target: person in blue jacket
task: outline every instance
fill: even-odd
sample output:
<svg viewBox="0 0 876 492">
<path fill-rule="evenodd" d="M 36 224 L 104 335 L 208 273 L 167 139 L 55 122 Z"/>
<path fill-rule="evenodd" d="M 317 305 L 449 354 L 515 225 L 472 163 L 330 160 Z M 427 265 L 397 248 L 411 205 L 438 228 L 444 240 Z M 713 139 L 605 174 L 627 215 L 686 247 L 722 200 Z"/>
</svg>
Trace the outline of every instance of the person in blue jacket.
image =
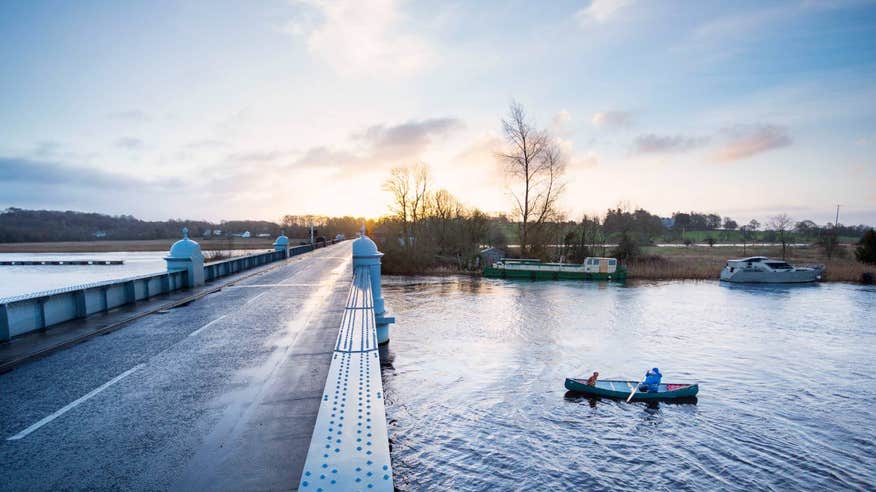
<svg viewBox="0 0 876 492">
<path fill-rule="evenodd" d="M 639 391 L 648 392 L 657 392 L 662 379 L 662 375 L 656 366 L 646 373 L 646 376 L 643 383 L 639 386 Z"/>
</svg>

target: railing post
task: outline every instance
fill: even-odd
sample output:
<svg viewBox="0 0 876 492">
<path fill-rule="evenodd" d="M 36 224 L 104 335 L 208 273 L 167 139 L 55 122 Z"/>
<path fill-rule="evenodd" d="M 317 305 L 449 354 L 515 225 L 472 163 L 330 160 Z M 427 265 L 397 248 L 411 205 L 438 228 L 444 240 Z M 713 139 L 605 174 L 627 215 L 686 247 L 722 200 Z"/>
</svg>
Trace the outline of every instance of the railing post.
<svg viewBox="0 0 876 492">
<path fill-rule="evenodd" d="M 41 330 L 45 330 L 47 326 L 46 317 L 45 302 L 45 298 L 37 299 L 35 307 L 36 307 L 36 311 L 37 329 Z"/>
<path fill-rule="evenodd" d="M 353 264 L 354 270 L 359 267 L 365 267 L 369 269 L 374 312 L 375 316 L 378 344 L 384 344 L 389 342 L 389 325 L 395 322 L 395 318 L 387 316 L 381 289 L 381 260 L 383 253 L 379 252 L 375 243 L 365 235 L 364 224 L 361 236 L 353 244 Z"/>
<path fill-rule="evenodd" d="M 184 270 L 187 271 L 187 287 L 196 287 L 204 285 L 205 281 L 204 276 L 204 259 L 199 244 L 193 241 L 188 238 L 188 228 L 183 228 L 183 239 L 174 243 L 169 252 L 169 256 L 165 257 L 168 271 Z"/>
<path fill-rule="evenodd" d="M 86 291 L 87 290 L 83 289 L 74 293 L 75 300 L 76 306 L 76 314 L 77 318 L 82 318 L 87 316 Z"/>
<path fill-rule="evenodd" d="M 0 304 L 0 341 L 6 341 L 10 340 L 10 327 L 8 311 L 8 304 Z"/>
</svg>

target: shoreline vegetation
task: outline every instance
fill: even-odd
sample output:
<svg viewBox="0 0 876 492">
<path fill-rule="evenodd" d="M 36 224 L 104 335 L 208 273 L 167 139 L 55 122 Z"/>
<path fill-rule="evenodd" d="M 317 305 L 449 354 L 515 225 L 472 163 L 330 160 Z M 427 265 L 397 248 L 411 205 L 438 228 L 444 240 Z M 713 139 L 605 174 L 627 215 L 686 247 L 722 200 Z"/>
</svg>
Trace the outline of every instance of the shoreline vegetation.
<svg viewBox="0 0 876 492">
<path fill-rule="evenodd" d="M 751 256 L 767 256 L 771 258 L 781 258 L 781 247 L 748 247 L 743 255 L 743 248 L 732 246 L 711 247 L 705 246 L 677 247 L 654 247 L 646 247 L 642 256 L 624 263 L 628 270 L 627 280 L 641 281 L 696 280 L 718 280 L 720 272 L 727 260 Z M 855 261 L 852 255 L 829 259 L 823 257 L 815 246 L 794 247 L 790 255 L 786 255 L 787 261 L 798 266 L 821 265 L 826 267 L 821 282 L 835 282 L 860 283 L 864 272 L 876 273 L 876 267 Z M 436 276 L 465 275 L 480 276 L 481 270 L 468 270 L 455 268 L 449 265 L 441 265 L 427 268 L 417 273 L 405 273 L 393 272 L 389 274 L 408 276 L 413 275 Z M 849 250 L 851 246 L 840 246 Z"/>
<path fill-rule="evenodd" d="M 768 256 L 774 258 L 781 258 L 781 246 L 749 246 L 743 251 L 743 247 L 715 245 L 715 247 L 703 246 L 655 246 L 643 247 L 640 257 L 626 262 L 629 280 L 717 280 L 726 260 L 748 256 Z M 0 253 L 101 253 L 167 251 L 174 240 L 144 240 L 140 241 L 93 241 L 71 242 L 0 243 Z M 825 266 L 823 282 L 860 282 L 863 273 L 876 271 L 875 267 L 854 260 L 853 245 L 839 245 L 842 252 L 830 259 L 826 258 L 817 246 L 808 246 L 787 248 L 786 260 L 795 265 L 807 265 L 820 264 Z M 232 257 L 231 251 L 256 251 L 272 249 L 272 241 L 266 238 L 236 239 L 230 243 L 222 240 L 201 240 L 206 260 L 212 262 Z M 447 260 L 438 264 L 414 271 L 399 271 L 393 268 L 388 269 L 387 274 L 440 276 L 461 275 L 480 276 L 481 269 L 461 268 Z M 294 245 L 302 240 L 293 240 Z"/>
</svg>

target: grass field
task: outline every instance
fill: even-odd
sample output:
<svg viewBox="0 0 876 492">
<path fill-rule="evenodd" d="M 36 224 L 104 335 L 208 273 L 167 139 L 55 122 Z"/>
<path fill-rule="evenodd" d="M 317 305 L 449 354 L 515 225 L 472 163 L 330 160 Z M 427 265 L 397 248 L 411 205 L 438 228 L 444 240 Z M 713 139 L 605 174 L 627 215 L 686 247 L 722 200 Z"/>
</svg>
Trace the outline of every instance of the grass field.
<svg viewBox="0 0 876 492">
<path fill-rule="evenodd" d="M 717 279 L 727 259 L 751 256 L 767 256 L 773 258 L 781 258 L 781 247 L 747 247 L 744 252 L 742 247 L 649 247 L 643 249 L 642 257 L 628 264 L 629 274 L 628 279 Z M 821 264 L 825 266 L 823 281 L 859 282 L 864 272 L 876 272 L 876 266 L 866 265 L 855 260 L 852 246 L 844 245 L 841 252 L 830 259 L 826 258 L 818 247 L 810 247 L 788 248 L 786 258 L 789 263 L 800 265 Z"/>
<path fill-rule="evenodd" d="M 684 235 L 684 239 L 698 243 L 705 243 L 708 238 L 713 238 L 717 243 L 742 244 L 742 232 L 738 230 L 713 230 L 711 231 L 687 231 Z M 775 233 L 768 233 L 765 231 L 758 231 L 753 233 L 750 233 L 746 242 L 750 244 L 753 242 L 779 242 Z M 812 243 L 817 238 L 811 237 L 807 237 L 794 233 L 786 233 L 786 241 L 789 243 Z M 654 242 L 659 243 L 683 243 L 679 235 L 667 234 L 654 238 Z M 858 237 L 839 236 L 839 243 L 852 243 L 857 241 Z M 777 239 L 769 238 L 773 241 L 767 241 L 769 235 L 773 235 Z"/>
<path fill-rule="evenodd" d="M 96 252 L 130 252 L 153 251 L 169 251 L 171 246 L 177 239 L 159 240 L 101 241 L 63 242 L 13 243 L 0 243 L 0 253 L 73 253 Z M 195 239 L 201 246 L 203 251 L 256 250 L 271 249 L 275 238 L 254 238 L 244 239 L 240 238 L 220 239 Z M 296 245 L 303 240 L 290 238 L 290 245 Z"/>
</svg>

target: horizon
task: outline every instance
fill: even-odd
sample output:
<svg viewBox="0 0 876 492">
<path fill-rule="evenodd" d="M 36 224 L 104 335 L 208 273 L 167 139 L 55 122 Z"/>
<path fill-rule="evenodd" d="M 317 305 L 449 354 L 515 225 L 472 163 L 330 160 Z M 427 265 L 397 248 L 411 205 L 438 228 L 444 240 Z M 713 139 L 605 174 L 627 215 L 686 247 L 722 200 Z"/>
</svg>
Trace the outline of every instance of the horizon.
<svg viewBox="0 0 876 492">
<path fill-rule="evenodd" d="M 112 7 L 97 1 L 58 5 L 30 2 L 0 4 L 0 59 L 8 75 L 0 83 L 0 208 L 69 210 L 133 216 L 143 220 L 279 220 L 284 215 L 362 216 L 373 219 L 386 214 L 390 198 L 380 187 L 393 167 L 423 163 L 430 165 L 436 189 L 445 188 L 467 205 L 494 214 L 512 210 L 497 152 L 502 149 L 501 123 L 512 101 L 519 101 L 538 125 L 555 135 L 569 161 L 561 206 L 571 221 L 625 203 L 666 218 L 676 211 L 715 213 L 744 222 L 786 213 L 795 219 L 831 224 L 840 203 L 840 223 L 876 225 L 876 34 L 876 3 L 869 1 L 720 2 L 688 8 L 684 2 L 654 4 L 624 0 L 586 2 L 446 4 L 384 0 L 366 2 L 312 0 L 217 4 L 128 2 Z"/>
<path fill-rule="evenodd" d="M 377 217 L 357 216 L 353 215 L 335 216 L 318 215 L 286 214 L 278 219 L 244 218 L 227 219 L 221 218 L 213 220 L 194 217 L 178 218 L 180 217 L 148 219 L 129 214 L 108 214 L 99 212 L 79 210 L 20 209 L 26 212 L 72 213 L 81 214 L 97 214 L 112 218 L 127 216 L 139 221 L 164 223 L 169 222 L 203 222 L 221 225 L 226 223 L 237 222 L 267 222 L 282 227 L 285 216 L 301 218 L 312 217 L 316 219 L 334 219 L 345 218 L 362 219 L 368 221 L 379 221 L 395 217 L 388 213 Z M 663 220 L 674 220 L 676 213 L 690 214 L 695 213 L 705 215 L 714 213 L 723 218 L 733 219 L 739 227 L 746 226 L 753 220 L 759 223 L 760 230 L 769 231 L 769 223 L 772 217 L 741 219 L 729 216 L 725 216 L 716 211 L 709 211 L 679 210 L 668 215 L 652 214 Z M 504 215 L 513 224 L 520 223 L 519 219 L 510 218 L 506 212 L 485 213 L 490 219 L 498 219 Z M 866 226 L 872 228 L 874 224 L 860 223 L 843 223 L 841 219 L 838 224 L 844 227 Z M 581 218 L 566 218 L 555 223 L 579 223 Z M 810 219 L 803 217 L 791 217 L 793 224 Z M 814 222 L 819 226 L 831 226 L 834 222 L 828 221 L 822 223 Z M 722 231 L 727 229 L 722 225 L 711 230 Z M 2 214 L 15 207 L 0 210 L 0 214 Z M 605 213 L 596 216 L 604 220 Z M 626 211 L 633 212 L 636 208 L 631 208 Z M 652 213 L 645 208 L 645 212 Z M 668 225 L 666 229 L 672 229 Z"/>
</svg>

